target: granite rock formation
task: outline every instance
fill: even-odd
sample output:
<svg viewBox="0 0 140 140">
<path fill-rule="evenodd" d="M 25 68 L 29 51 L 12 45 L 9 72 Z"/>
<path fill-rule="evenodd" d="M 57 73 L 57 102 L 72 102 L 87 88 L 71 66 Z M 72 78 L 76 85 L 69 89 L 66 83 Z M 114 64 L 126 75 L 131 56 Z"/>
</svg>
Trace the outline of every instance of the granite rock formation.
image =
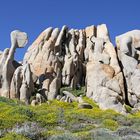
<svg viewBox="0 0 140 140">
<path fill-rule="evenodd" d="M 140 78 L 140 58 L 140 30 L 135 30 L 131 31 L 116 37 L 116 41 L 118 57 L 120 62 L 120 65 L 122 69 L 122 71 L 124 75 L 124 85 L 126 90 L 126 94 L 125 101 L 130 105 L 133 107 L 135 106 L 139 106 L 140 98 L 140 84 L 139 86 Z"/>
<path fill-rule="evenodd" d="M 63 87 L 69 87 L 73 89 L 79 89 L 84 85 L 86 89 L 86 96 L 92 99 L 103 109 L 113 109 L 124 114 L 126 111 L 123 105 L 127 104 L 135 108 L 140 108 L 140 88 L 139 84 L 140 78 L 140 30 L 134 30 L 116 37 L 116 47 L 112 44 L 109 36 L 109 32 L 105 23 L 97 26 L 89 26 L 84 29 L 70 29 L 66 26 L 63 26 L 62 29 L 54 28 L 50 27 L 43 31 L 27 50 L 22 63 L 15 61 L 14 58 L 15 49 L 20 48 L 25 46 L 27 42 L 27 34 L 18 30 L 11 32 L 11 48 L 0 52 L 0 95 L 9 98 L 16 98 L 28 104 L 36 105 L 49 100 L 57 99 L 63 101 L 70 102 L 75 101 L 82 104 L 84 103 L 81 97 L 76 97 L 67 91 L 63 91 L 60 96 L 60 89 Z M 33 95 L 32 101 L 30 100 Z"/>
<path fill-rule="evenodd" d="M 4 52 L 2 54 L 0 61 L 0 95 L 8 98 L 11 96 L 10 93 L 10 87 L 13 75 L 16 69 L 20 64 L 14 60 L 14 55 L 16 48 L 21 48 L 25 46 L 27 42 L 27 34 L 23 32 L 16 30 L 12 32 L 11 33 L 11 47 L 9 50 L 8 48 L 4 50 Z"/>
</svg>

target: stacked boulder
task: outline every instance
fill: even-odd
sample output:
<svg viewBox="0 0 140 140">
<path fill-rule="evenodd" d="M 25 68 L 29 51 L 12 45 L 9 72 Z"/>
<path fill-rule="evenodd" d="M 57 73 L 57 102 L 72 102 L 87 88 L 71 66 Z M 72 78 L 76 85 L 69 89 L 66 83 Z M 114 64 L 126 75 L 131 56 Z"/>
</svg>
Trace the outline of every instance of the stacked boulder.
<svg viewBox="0 0 140 140">
<path fill-rule="evenodd" d="M 16 30 L 12 32 L 11 33 L 11 47 L 10 49 L 6 48 L 2 54 L 1 52 L 0 65 L 0 96 L 6 97 L 9 98 L 17 98 L 29 104 L 30 101 L 29 101 L 32 91 L 33 93 L 33 89 L 32 74 L 30 69 L 30 65 L 27 64 L 23 66 L 21 66 L 21 64 L 14 60 L 14 55 L 16 48 L 21 48 L 25 46 L 27 42 L 27 35 L 25 32 L 21 32 L 21 31 Z"/>
</svg>

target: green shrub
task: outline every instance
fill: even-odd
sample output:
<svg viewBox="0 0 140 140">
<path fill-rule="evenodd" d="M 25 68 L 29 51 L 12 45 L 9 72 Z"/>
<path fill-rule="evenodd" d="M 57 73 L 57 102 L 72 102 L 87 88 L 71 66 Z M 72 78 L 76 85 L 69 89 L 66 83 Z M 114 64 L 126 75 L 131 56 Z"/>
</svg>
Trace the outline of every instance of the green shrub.
<svg viewBox="0 0 140 140">
<path fill-rule="evenodd" d="M 10 113 L 13 115 L 15 114 L 19 114 L 27 117 L 29 120 L 34 118 L 35 114 L 29 107 L 27 107 L 21 106 L 23 107 L 18 107 Z"/>
<path fill-rule="evenodd" d="M 20 108 L 16 106 L 16 107 L 11 106 L 9 105 L 5 105 L 1 107 L 1 105 L 0 103 L 0 108 L 1 108 L 0 111 L 0 129 L 10 128 L 16 124 L 19 123 L 24 123 L 22 122 L 27 121 L 28 117 L 27 116 L 20 113 L 21 112 L 16 112 L 17 108 Z"/>
<path fill-rule="evenodd" d="M 64 133 L 64 132 L 63 128 L 62 130 L 58 130 L 54 129 L 53 130 L 49 130 L 42 132 L 42 135 L 46 138 L 56 135 L 59 135 Z"/>
<path fill-rule="evenodd" d="M 14 106 L 24 105 L 25 104 L 17 99 L 12 100 L 4 97 L 0 97 L 0 102 L 1 104 L 4 103 L 7 105 Z"/>
<path fill-rule="evenodd" d="M 92 100 L 94 99 L 91 99 L 85 96 L 84 98 L 83 96 L 83 100 L 88 103 L 91 104 L 95 109 L 95 107 L 98 108 L 100 107 Z"/>
<path fill-rule="evenodd" d="M 68 87 L 62 87 L 60 90 L 60 94 L 63 95 L 62 91 L 63 93 L 63 91 L 67 91 L 71 92 L 75 97 L 76 95 L 76 97 L 81 95 L 85 96 L 85 87 L 81 87 L 80 89 L 75 89 L 73 90 L 72 88 Z"/>
<path fill-rule="evenodd" d="M 80 140 L 91 140 L 92 139 L 90 131 L 82 131 L 74 133 L 74 136 L 78 137 Z"/>
<path fill-rule="evenodd" d="M 132 109 L 132 107 L 130 107 L 130 106 L 125 104 L 124 106 L 127 112 L 130 113 L 131 113 Z"/>
<path fill-rule="evenodd" d="M 59 135 L 55 135 L 49 138 L 49 140 L 79 140 L 78 137 L 77 137 L 70 133 L 66 133 Z"/>
<path fill-rule="evenodd" d="M 119 126 L 117 122 L 113 120 L 109 119 L 105 119 L 103 122 L 103 125 L 101 125 L 105 128 L 112 130 L 116 130 L 118 127 Z"/>
<path fill-rule="evenodd" d="M 1 140 L 30 140 L 30 139 L 25 137 L 22 135 L 21 135 L 14 133 L 8 133 L 3 137 L 2 136 Z"/>
<path fill-rule="evenodd" d="M 106 129 L 102 128 L 101 129 L 97 129 L 97 130 L 91 132 L 91 134 L 92 140 L 122 140 L 119 136 L 115 135 L 110 131 Z"/>
</svg>

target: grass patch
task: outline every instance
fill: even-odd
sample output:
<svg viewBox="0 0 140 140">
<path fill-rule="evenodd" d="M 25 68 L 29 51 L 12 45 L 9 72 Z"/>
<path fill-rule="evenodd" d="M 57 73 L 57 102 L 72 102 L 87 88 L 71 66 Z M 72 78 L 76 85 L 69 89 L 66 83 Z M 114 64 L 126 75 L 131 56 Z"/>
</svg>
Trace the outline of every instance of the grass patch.
<svg viewBox="0 0 140 140">
<path fill-rule="evenodd" d="M 130 107 L 130 106 L 125 104 L 124 106 L 127 112 L 130 113 L 131 113 L 132 109 L 132 107 Z"/>
<path fill-rule="evenodd" d="M 53 129 L 55 130 L 49 130 L 42 133 L 43 136 L 47 138 L 52 136 L 55 135 L 59 135 L 64 133 L 64 131 L 63 130 L 59 130 Z"/>
<path fill-rule="evenodd" d="M 0 138 L 2 140 L 31 140 L 29 138 L 25 137 L 22 135 L 21 135 L 14 133 L 8 133 L 2 138 Z"/>
<path fill-rule="evenodd" d="M 109 119 L 105 119 L 103 122 L 103 127 L 114 131 L 115 130 L 117 129 L 119 125 L 118 125 L 117 121 L 116 121 Z"/>
<path fill-rule="evenodd" d="M 90 140 L 92 137 L 90 131 L 80 131 L 82 132 L 78 132 L 74 133 L 74 136 L 78 137 L 80 140 Z"/>
</svg>

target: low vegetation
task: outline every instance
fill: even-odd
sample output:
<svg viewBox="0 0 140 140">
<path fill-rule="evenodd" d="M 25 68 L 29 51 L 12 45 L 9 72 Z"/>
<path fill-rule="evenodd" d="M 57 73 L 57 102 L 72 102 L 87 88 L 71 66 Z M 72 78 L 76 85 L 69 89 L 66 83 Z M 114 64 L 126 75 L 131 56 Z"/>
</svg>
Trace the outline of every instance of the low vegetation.
<svg viewBox="0 0 140 140">
<path fill-rule="evenodd" d="M 51 100 L 49 104 L 44 102 L 40 107 L 39 105 L 34 107 L 30 106 L 31 105 L 27 106 L 20 102 L 16 100 L 12 100 L 0 97 L 0 140 L 21 140 L 42 139 L 59 140 L 63 139 L 68 140 L 72 139 L 75 140 L 86 140 L 95 139 L 95 136 L 99 133 L 97 130 L 105 131 L 109 132 L 114 133 L 119 129 L 123 127 L 127 127 L 131 128 L 136 131 L 140 131 L 140 112 L 134 114 L 130 114 L 127 116 L 122 115 L 112 110 L 108 110 L 104 111 L 100 109 L 96 103 L 86 97 L 82 98 L 87 102 L 93 106 L 93 109 L 78 109 L 78 103 L 75 102 L 71 103 L 61 102 L 56 100 L 52 101 Z M 79 94 L 83 95 L 83 89 L 80 91 L 79 89 L 75 94 L 75 95 Z M 130 112 L 132 109 L 126 106 Z M 108 139 L 108 133 L 107 136 Z"/>
</svg>

